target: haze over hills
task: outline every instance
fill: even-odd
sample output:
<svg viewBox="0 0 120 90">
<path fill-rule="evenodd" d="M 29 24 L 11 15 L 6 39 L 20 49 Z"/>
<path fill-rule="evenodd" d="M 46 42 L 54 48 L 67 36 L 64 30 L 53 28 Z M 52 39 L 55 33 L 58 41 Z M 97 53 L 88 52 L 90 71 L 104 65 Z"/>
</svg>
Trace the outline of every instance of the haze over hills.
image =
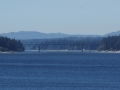
<svg viewBox="0 0 120 90">
<path fill-rule="evenodd" d="M 113 35 L 120 35 L 120 31 L 108 33 L 109 34 L 101 35 L 103 36 L 99 35 L 72 35 L 60 33 L 52 33 L 48 34 L 35 31 L 22 31 L 18 32 L 13 32 L 0 34 L 2 36 L 6 36 L 11 38 L 20 39 L 44 39 L 57 38 L 73 37 L 99 37 L 100 36 L 102 37 L 110 35 L 110 36 Z"/>
<path fill-rule="evenodd" d="M 52 33 L 48 34 L 35 31 L 21 31 L 19 32 L 13 32 L 0 34 L 0 35 L 5 36 L 12 38 L 19 39 L 43 39 L 56 38 L 68 37 L 71 35 L 59 33 Z"/>
<path fill-rule="evenodd" d="M 120 35 L 120 30 L 118 31 L 109 33 L 104 35 L 105 36 L 115 36 L 116 34 L 116 36 Z"/>
</svg>

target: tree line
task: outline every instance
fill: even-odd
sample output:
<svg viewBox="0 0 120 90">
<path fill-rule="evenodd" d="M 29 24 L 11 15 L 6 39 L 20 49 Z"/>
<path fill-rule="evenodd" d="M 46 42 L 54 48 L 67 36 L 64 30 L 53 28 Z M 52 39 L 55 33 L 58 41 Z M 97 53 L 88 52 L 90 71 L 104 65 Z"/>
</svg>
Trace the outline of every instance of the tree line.
<svg viewBox="0 0 120 90">
<path fill-rule="evenodd" d="M 109 37 L 104 37 L 101 41 L 99 47 L 98 51 L 99 50 L 103 50 L 112 51 L 116 51 L 120 50 L 120 36 L 107 36 Z"/>
<path fill-rule="evenodd" d="M 0 36 L 0 51 L 24 51 L 24 49 L 23 45 L 20 41 L 20 40 L 11 39 L 7 37 Z"/>
</svg>

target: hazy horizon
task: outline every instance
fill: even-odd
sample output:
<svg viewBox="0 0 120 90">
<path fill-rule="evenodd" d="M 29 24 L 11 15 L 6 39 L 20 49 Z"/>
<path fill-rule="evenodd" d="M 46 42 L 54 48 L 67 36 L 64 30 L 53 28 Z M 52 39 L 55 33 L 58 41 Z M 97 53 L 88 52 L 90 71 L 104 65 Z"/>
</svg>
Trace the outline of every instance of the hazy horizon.
<svg viewBox="0 0 120 90">
<path fill-rule="evenodd" d="M 98 34 L 72 34 L 57 32 L 59 33 L 47 33 L 36 31 L 15 31 L 17 32 L 12 32 L 4 33 L 0 33 L 1 34 L 8 34 L 13 33 L 26 32 L 36 32 L 46 34 L 60 34 L 73 35 L 84 35 L 82 36 L 87 35 L 89 35 L 87 36 L 92 35 L 97 35 L 102 36 L 103 35 Z M 116 32 L 114 33 L 119 32 L 120 32 L 120 30 L 116 31 L 103 34 L 104 37 L 104 35 L 108 34 Z"/>
<path fill-rule="evenodd" d="M 10 1 L 6 0 L 1 0 L 0 3 L 0 29 L 0 34 L 3 33 L 15 32 L 22 31 L 35 31 L 45 33 L 61 33 L 73 35 L 103 35 L 107 33 L 114 32 L 120 30 L 120 24 L 119 26 L 120 20 L 120 11 L 119 13 L 120 4 L 119 6 L 120 1 L 118 0 L 71 0 L 45 0 L 14 0 Z"/>
</svg>

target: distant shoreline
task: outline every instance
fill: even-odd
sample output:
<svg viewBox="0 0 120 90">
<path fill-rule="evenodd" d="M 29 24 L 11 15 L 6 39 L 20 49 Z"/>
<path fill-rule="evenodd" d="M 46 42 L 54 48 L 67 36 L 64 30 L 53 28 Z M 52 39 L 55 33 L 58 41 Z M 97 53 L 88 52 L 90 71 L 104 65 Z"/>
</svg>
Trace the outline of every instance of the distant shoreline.
<svg viewBox="0 0 120 90">
<path fill-rule="evenodd" d="M 42 52 L 46 51 L 47 52 L 82 52 L 82 50 L 39 50 Z M 24 50 L 27 51 L 39 51 L 37 50 Z M 85 52 L 88 52 L 90 50 L 85 50 Z"/>
<path fill-rule="evenodd" d="M 84 53 L 120 53 L 120 51 L 105 51 L 91 50 L 83 50 L 84 51 L 82 52 L 82 50 L 44 50 L 40 50 L 40 52 L 77 52 Z M 20 52 L 13 51 L 5 52 L 1 52 L 0 50 L 0 54 L 7 54 L 18 53 Z M 38 50 L 24 50 L 26 51 L 22 51 L 25 52 L 39 52 Z"/>
<path fill-rule="evenodd" d="M 120 53 L 120 51 L 104 51 L 92 50 L 83 50 L 83 53 Z M 40 50 L 40 52 L 81 52 L 82 54 L 82 50 Z M 39 52 L 38 50 L 24 50 L 26 51 Z"/>
<path fill-rule="evenodd" d="M 10 54 L 15 53 L 19 53 L 19 51 L 6 51 L 4 52 L 0 51 L 0 54 Z M 23 52 L 25 51 L 20 51 Z"/>
</svg>

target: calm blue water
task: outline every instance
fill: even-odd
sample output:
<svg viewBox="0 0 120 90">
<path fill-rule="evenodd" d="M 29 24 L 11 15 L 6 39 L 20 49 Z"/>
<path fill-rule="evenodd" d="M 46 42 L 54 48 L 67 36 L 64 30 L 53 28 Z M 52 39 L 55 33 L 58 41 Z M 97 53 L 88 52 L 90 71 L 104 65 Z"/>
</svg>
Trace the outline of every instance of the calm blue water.
<svg viewBox="0 0 120 90">
<path fill-rule="evenodd" d="M 90 53 L 70 52 L 23 52 L 25 53 L 5 54 L 0 54 L 0 90 L 120 90 L 120 54 L 108 53 L 110 54 L 104 53 Z"/>
</svg>

